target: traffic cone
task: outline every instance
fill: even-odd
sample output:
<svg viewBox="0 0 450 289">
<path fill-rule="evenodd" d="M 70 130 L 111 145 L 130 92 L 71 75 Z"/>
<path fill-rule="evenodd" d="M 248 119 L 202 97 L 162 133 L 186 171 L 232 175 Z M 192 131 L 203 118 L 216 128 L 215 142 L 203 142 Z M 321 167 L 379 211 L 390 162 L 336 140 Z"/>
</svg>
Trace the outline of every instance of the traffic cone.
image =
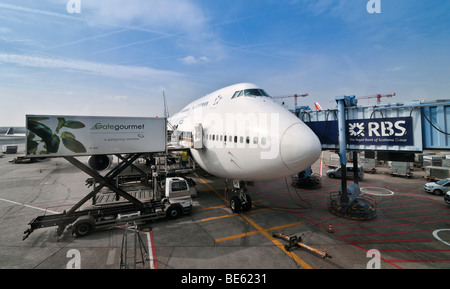
<svg viewBox="0 0 450 289">
<path fill-rule="evenodd" d="M 330 223 L 327 231 L 330 233 L 334 233 L 334 229 L 333 231 L 332 226 Z"/>
</svg>

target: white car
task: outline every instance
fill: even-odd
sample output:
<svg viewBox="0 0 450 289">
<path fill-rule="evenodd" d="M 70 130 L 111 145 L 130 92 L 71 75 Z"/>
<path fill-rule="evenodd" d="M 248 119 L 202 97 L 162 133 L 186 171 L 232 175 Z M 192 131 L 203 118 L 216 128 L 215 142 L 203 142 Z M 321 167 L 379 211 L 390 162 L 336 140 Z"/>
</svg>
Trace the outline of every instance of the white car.
<svg viewBox="0 0 450 289">
<path fill-rule="evenodd" d="M 448 192 L 444 195 L 444 200 L 449 206 L 450 204 L 450 191 Z"/>
<path fill-rule="evenodd" d="M 342 174 L 341 167 L 336 167 L 338 168 L 332 169 L 327 171 L 327 176 L 330 178 L 341 178 L 342 176 Z M 346 167 L 346 178 L 348 179 L 352 179 L 354 178 L 353 165 L 351 165 Z M 358 176 L 360 180 L 364 180 L 364 172 L 362 168 L 362 166 L 358 166 Z"/>
<path fill-rule="evenodd" d="M 426 183 L 424 186 L 424 190 L 428 193 L 430 193 L 438 195 L 442 195 L 447 192 L 450 191 L 450 178 L 445 178 L 447 179 L 440 180 L 436 182 L 434 182 Z"/>
</svg>

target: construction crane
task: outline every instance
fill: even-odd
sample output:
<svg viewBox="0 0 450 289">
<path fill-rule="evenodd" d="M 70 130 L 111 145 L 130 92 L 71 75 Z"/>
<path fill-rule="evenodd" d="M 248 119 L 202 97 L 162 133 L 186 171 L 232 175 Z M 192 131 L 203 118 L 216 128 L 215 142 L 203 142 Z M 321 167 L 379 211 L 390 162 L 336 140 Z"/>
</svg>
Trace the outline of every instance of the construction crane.
<svg viewBox="0 0 450 289">
<path fill-rule="evenodd" d="M 391 94 L 384 94 L 386 95 L 379 94 L 367 96 L 359 97 L 356 98 L 359 99 L 368 99 L 377 98 L 377 103 L 379 106 L 381 98 L 386 97 L 392 97 L 396 95 L 397 94 L 393 93 Z"/>
<path fill-rule="evenodd" d="M 294 97 L 295 99 L 295 107 L 297 107 L 297 98 L 300 97 L 304 97 L 308 96 L 308 93 L 304 94 L 296 94 L 292 95 L 276 96 L 272 96 L 272 99 L 276 99 L 285 98 Z"/>
</svg>

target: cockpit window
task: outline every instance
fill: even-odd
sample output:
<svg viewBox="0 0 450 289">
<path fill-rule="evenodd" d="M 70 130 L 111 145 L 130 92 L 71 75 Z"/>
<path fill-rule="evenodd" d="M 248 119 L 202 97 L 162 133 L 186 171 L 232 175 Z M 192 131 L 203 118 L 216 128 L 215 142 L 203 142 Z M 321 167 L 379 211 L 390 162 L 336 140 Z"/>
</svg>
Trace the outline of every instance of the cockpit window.
<svg viewBox="0 0 450 289">
<path fill-rule="evenodd" d="M 269 95 L 262 89 L 247 89 L 244 91 L 244 95 L 247 96 L 260 96 L 269 97 Z"/>
<path fill-rule="evenodd" d="M 260 93 L 261 92 L 263 96 L 268 97 L 270 97 L 270 95 L 262 89 L 260 89 Z"/>
<path fill-rule="evenodd" d="M 233 94 L 232 99 L 240 97 L 244 95 L 245 96 L 262 97 L 271 97 L 262 89 L 247 89 L 245 90 L 237 91 Z"/>
</svg>

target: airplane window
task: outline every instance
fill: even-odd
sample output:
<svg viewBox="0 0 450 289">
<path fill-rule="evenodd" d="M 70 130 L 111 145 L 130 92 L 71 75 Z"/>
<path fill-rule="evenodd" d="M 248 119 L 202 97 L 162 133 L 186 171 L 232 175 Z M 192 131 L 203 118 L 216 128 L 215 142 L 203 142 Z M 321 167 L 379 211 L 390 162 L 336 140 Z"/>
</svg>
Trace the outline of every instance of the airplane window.
<svg viewBox="0 0 450 289">
<path fill-rule="evenodd" d="M 220 141 L 223 141 L 223 137 L 224 136 L 220 135 Z"/>
<path fill-rule="evenodd" d="M 227 136 L 225 134 L 224 138 L 224 142 L 228 141 L 227 140 Z"/>
<path fill-rule="evenodd" d="M 269 96 L 264 90 L 260 89 L 248 89 L 244 91 L 245 96 L 262 96 L 269 97 Z"/>
<path fill-rule="evenodd" d="M 246 139 L 246 143 L 249 144 L 250 142 L 250 137 L 247 136 Z"/>
<path fill-rule="evenodd" d="M 232 99 L 238 97 L 238 96 L 241 91 L 236 91 L 232 97 Z"/>
<path fill-rule="evenodd" d="M 231 143 L 232 141 L 232 136 L 228 136 L 230 137 L 228 138 Z"/>
<path fill-rule="evenodd" d="M 260 94 L 259 90 L 255 89 L 248 89 L 246 90 L 245 91 L 245 96 L 260 96 Z"/>
<path fill-rule="evenodd" d="M 234 142 L 237 143 L 237 136 L 234 137 Z"/>
<path fill-rule="evenodd" d="M 237 96 L 239 97 L 243 95 L 243 91 L 240 91 L 239 95 Z"/>
<path fill-rule="evenodd" d="M 269 97 L 271 96 L 262 89 L 260 89 L 260 91 L 263 96 Z"/>
<path fill-rule="evenodd" d="M 254 137 L 253 142 L 255 144 L 259 143 L 258 142 L 258 138 L 256 137 Z"/>
<path fill-rule="evenodd" d="M 215 135 L 213 135 L 212 138 L 213 142 L 215 139 Z"/>
<path fill-rule="evenodd" d="M 240 139 L 240 143 L 243 143 L 243 137 L 241 135 Z"/>
<path fill-rule="evenodd" d="M 266 139 L 264 136 L 261 140 L 261 145 L 266 145 Z"/>
</svg>

